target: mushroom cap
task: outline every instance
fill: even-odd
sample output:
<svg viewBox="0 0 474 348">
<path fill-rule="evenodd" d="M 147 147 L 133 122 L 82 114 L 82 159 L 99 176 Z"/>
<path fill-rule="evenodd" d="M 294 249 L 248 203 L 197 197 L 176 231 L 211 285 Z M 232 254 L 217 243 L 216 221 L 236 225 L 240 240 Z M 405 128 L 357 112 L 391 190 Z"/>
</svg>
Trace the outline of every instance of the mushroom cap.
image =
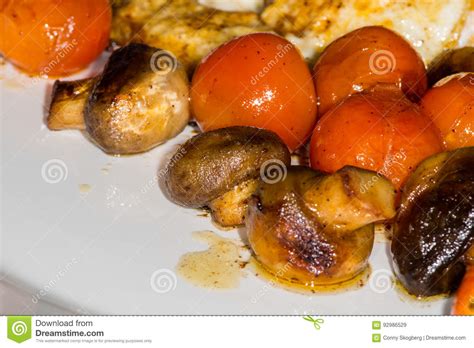
<svg viewBox="0 0 474 348">
<path fill-rule="evenodd" d="M 86 104 L 84 112 L 84 118 L 87 132 L 97 145 L 106 152 L 112 154 L 130 154 L 144 152 L 173 137 L 183 130 L 189 119 L 189 84 L 187 76 L 183 68 L 169 52 L 141 44 L 132 43 L 113 52 L 103 72 L 93 87 Z"/>
<path fill-rule="evenodd" d="M 394 226 L 391 250 L 393 257 L 395 274 L 408 292 L 416 296 L 431 296 L 450 292 L 456 289 L 460 283 L 465 272 L 465 261 L 470 249 L 474 246 L 474 170 L 474 147 L 465 147 L 453 151 L 439 153 L 424 160 L 411 175 L 404 187 Z"/>
<path fill-rule="evenodd" d="M 199 134 L 190 139 L 180 147 L 168 163 L 164 180 L 166 192 L 170 199 L 176 203 L 188 207 L 201 207 L 243 182 L 266 174 L 264 171 L 280 169 L 286 171 L 286 167 L 290 165 L 291 157 L 287 147 L 275 133 L 254 127 L 235 126 L 216 130 Z"/>
</svg>

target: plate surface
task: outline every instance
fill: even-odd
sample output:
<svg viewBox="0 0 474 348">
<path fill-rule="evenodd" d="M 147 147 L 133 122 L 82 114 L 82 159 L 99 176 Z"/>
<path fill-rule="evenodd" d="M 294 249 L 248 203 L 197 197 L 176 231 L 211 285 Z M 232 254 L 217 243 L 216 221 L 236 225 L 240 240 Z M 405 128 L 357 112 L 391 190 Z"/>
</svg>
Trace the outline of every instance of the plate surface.
<svg viewBox="0 0 474 348">
<path fill-rule="evenodd" d="M 394 287 L 387 242 L 377 242 L 370 259 L 372 270 L 371 278 L 365 286 L 354 291 L 332 294 L 303 295 L 272 286 L 265 279 L 255 276 L 251 269 L 245 269 L 238 289 L 214 290 L 195 287 L 175 273 L 178 260 L 186 252 L 204 250 L 207 246 L 192 238 L 193 231 L 210 230 L 226 238 L 239 239 L 238 231 L 219 231 L 207 218 L 199 216 L 199 211 L 178 207 L 165 198 L 155 180 L 158 171 L 175 148 L 191 136 L 190 127 L 171 141 L 145 154 L 125 157 L 111 157 L 99 150 L 78 131 L 50 132 L 42 121 L 48 104 L 52 82 L 28 78 L 16 72 L 7 64 L 1 68 L 1 108 L 2 146 L 1 277 L 6 289 L 16 288 L 25 295 L 13 305 L 11 291 L 0 291 L 3 311 L 46 315 L 54 307 L 35 305 L 43 301 L 70 313 L 111 314 L 388 314 L 447 314 L 450 300 L 417 302 L 404 296 Z"/>
</svg>

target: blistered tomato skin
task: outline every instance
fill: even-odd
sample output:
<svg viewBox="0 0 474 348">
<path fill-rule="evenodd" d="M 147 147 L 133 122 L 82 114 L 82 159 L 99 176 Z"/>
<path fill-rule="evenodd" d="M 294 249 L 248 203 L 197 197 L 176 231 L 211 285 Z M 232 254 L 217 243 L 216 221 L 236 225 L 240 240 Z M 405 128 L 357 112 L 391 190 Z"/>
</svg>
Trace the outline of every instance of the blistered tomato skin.
<svg viewBox="0 0 474 348">
<path fill-rule="evenodd" d="M 365 90 L 379 83 L 389 83 L 400 87 L 411 100 L 418 101 L 427 89 L 427 83 L 426 70 L 423 62 L 414 49 L 402 37 L 390 30 L 379 26 L 371 26 L 358 29 L 347 34 L 330 44 L 324 51 L 314 66 L 314 78 L 316 90 L 320 104 L 318 110 L 320 117 L 333 106 L 349 95 Z"/>
<path fill-rule="evenodd" d="M 0 52 L 10 61 L 19 68 L 29 74 L 54 77 L 67 75 L 84 68 L 101 54 L 108 44 L 111 24 L 111 9 L 107 0 L 3 0 L 0 6 L 0 27 L 4 30 L 0 39 Z"/>
<path fill-rule="evenodd" d="M 428 156 L 443 150 L 443 145 L 438 129 L 433 125 L 428 117 L 422 113 L 419 107 L 405 98 L 401 92 L 398 94 L 393 91 L 384 92 L 361 93 L 350 96 L 345 101 L 329 110 L 318 123 L 313 133 L 310 146 L 310 159 L 312 168 L 328 172 L 334 172 L 346 165 L 351 165 L 375 171 L 391 180 L 395 187 L 399 188 L 416 165 Z"/>
<path fill-rule="evenodd" d="M 469 146 L 474 146 L 474 73 L 465 73 L 455 75 L 446 82 L 431 88 L 423 97 L 421 103 L 422 108 L 426 114 L 430 116 L 433 122 L 440 130 L 448 150 Z"/>
<path fill-rule="evenodd" d="M 191 101 L 193 113 L 201 129 L 205 131 L 236 125 L 253 126 L 270 130 L 278 134 L 292 151 L 303 144 L 310 135 L 316 120 L 316 98 L 311 73 L 301 55 L 290 42 L 276 35 L 268 33 L 256 33 L 234 39 L 219 47 L 200 63 L 193 77 L 191 93 Z"/>
</svg>

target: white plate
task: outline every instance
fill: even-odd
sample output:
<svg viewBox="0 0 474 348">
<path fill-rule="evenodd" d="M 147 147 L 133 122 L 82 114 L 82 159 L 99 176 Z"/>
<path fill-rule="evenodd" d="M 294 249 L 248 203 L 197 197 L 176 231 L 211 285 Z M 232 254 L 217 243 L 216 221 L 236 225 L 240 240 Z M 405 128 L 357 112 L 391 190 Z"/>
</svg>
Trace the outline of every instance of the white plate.
<svg viewBox="0 0 474 348">
<path fill-rule="evenodd" d="M 333 294 L 301 295 L 270 285 L 247 269 L 238 289 L 214 290 L 195 287 L 180 277 L 171 278 L 171 288 L 165 293 L 156 292 L 151 285 L 153 275 L 157 270 L 166 269 L 174 271 L 180 256 L 187 252 L 201 250 L 207 247 L 192 238 L 192 231 L 210 230 L 228 238 L 239 238 L 237 231 L 220 231 L 206 218 L 198 216 L 200 212 L 181 208 L 166 200 L 159 188 L 153 184 L 155 175 L 167 156 L 191 135 L 189 128 L 173 140 L 145 154 L 120 158 L 108 156 L 92 144 L 78 131 L 50 132 L 44 124 L 43 119 L 53 81 L 28 79 L 7 65 L 1 67 L 2 167 L 2 213 L 1 266 L 3 284 L 0 288 L 1 311 L 34 314 L 55 312 L 50 305 L 38 306 L 36 302 L 46 302 L 66 312 L 100 314 L 404 314 L 448 314 L 450 300 L 420 303 L 406 298 L 392 287 L 392 275 L 387 243 L 376 243 L 371 257 L 372 277 L 370 283 L 355 291 Z M 90 185 L 90 192 L 85 192 L 81 185 Z"/>
</svg>

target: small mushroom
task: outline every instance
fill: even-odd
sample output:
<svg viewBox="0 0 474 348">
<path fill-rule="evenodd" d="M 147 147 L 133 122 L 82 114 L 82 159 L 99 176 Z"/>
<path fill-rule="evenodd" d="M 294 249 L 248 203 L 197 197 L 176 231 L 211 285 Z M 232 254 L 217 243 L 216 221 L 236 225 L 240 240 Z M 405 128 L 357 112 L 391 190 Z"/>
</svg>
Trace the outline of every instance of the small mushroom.
<svg viewBox="0 0 474 348">
<path fill-rule="evenodd" d="M 249 243 L 257 259 L 263 267 L 278 278 L 310 287 L 317 285 L 330 285 L 347 281 L 363 271 L 367 266 L 374 240 L 374 222 L 390 219 L 395 215 L 395 189 L 388 180 L 375 172 L 353 167 L 345 167 L 330 175 L 325 175 L 306 167 L 290 167 L 286 177 L 277 183 L 269 184 L 262 181 L 250 201 L 245 222 Z"/>
<path fill-rule="evenodd" d="M 448 152 L 443 152 L 427 158 L 417 167 L 404 186 L 394 228 L 391 248 L 395 272 L 402 285 L 413 295 L 420 297 L 450 293 L 456 289 L 464 276 L 466 265 L 471 263 L 474 247 L 474 147 L 467 147 Z"/>
<path fill-rule="evenodd" d="M 85 129 L 94 142 L 104 151 L 111 154 L 132 154 L 146 151 L 175 136 L 183 130 L 189 119 L 189 82 L 183 67 L 168 53 L 142 44 L 131 44 L 113 52 L 102 74 L 94 78 L 79 81 L 67 82 L 57 81 L 53 90 L 52 102 L 47 122 L 49 128 L 53 130 L 70 129 Z"/>
<path fill-rule="evenodd" d="M 195 136 L 182 145 L 168 163 L 164 181 L 166 193 L 172 201 L 183 206 L 192 208 L 209 207 L 216 222 L 223 226 L 233 226 L 242 224 L 247 207 L 248 199 L 254 191 L 262 175 L 267 175 L 266 170 L 272 170 L 275 166 L 280 167 L 284 170 L 290 165 L 290 154 L 286 146 L 277 135 L 269 131 L 252 127 L 246 127 L 236 126 L 203 133 Z"/>
</svg>

